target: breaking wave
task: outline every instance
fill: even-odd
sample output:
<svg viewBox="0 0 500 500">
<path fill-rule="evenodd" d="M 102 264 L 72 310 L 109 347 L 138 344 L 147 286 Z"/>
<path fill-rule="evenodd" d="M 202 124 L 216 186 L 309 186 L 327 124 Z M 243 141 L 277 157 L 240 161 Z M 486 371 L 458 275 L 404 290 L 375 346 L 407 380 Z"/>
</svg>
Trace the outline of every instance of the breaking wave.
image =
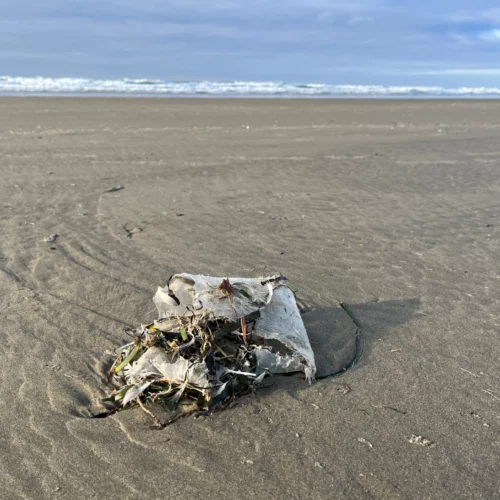
<svg viewBox="0 0 500 500">
<path fill-rule="evenodd" d="M 268 96 L 309 97 L 491 97 L 500 96 L 500 87 L 460 87 L 450 88 L 434 86 L 391 86 L 369 85 L 333 85 L 313 83 L 299 84 L 282 82 L 226 81 L 174 81 L 143 79 L 119 79 L 113 80 L 73 78 L 23 77 L 0 76 L 0 94 L 59 94 L 82 95 L 86 94 L 179 96 L 235 96 L 264 97 Z"/>
</svg>

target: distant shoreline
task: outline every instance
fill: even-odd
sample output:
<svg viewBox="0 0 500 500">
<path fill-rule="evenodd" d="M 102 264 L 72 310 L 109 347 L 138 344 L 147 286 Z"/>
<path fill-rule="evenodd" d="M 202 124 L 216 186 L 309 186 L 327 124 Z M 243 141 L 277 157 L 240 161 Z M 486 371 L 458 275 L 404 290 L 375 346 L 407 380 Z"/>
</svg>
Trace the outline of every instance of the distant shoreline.
<svg viewBox="0 0 500 500">
<path fill-rule="evenodd" d="M 255 100 L 272 100 L 276 99 L 281 100 L 326 100 L 331 101 L 340 100 L 380 100 L 387 101 L 391 100 L 404 101 L 427 101 L 425 100 L 463 101 L 500 100 L 500 95 L 403 95 L 299 95 L 288 95 L 276 94 L 272 95 L 250 94 L 240 94 L 236 95 L 220 94 L 170 94 L 164 93 L 150 94 L 110 92 L 69 93 L 63 92 L 0 92 L 0 98 L 23 98 L 27 97 L 38 98 L 95 98 L 118 99 L 185 99 L 244 100 L 248 99 Z"/>
<path fill-rule="evenodd" d="M 91 96 L 179 97 L 191 97 L 204 98 L 208 97 L 249 98 L 326 98 L 330 99 L 361 98 L 409 98 L 413 99 L 430 98 L 483 98 L 500 97 L 500 87 L 479 85 L 475 86 L 457 85 L 453 86 L 431 85 L 404 85 L 308 83 L 277 81 L 243 81 L 239 80 L 217 81 L 206 80 L 196 81 L 179 81 L 159 79 L 133 79 L 127 78 L 109 79 L 55 77 L 30 77 L 0 76 L 0 94 L 17 95 L 32 95 L 41 96 L 48 95 Z"/>
</svg>

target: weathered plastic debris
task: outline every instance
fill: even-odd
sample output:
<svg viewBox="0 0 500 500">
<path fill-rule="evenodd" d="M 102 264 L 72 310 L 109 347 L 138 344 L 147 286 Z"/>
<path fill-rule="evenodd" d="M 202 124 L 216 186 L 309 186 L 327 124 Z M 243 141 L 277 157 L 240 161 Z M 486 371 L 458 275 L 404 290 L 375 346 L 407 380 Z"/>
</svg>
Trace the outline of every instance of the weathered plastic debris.
<svg viewBox="0 0 500 500">
<path fill-rule="evenodd" d="M 190 412 L 209 412 L 226 407 L 237 396 L 259 385 L 267 374 L 304 371 L 307 380 L 312 383 L 316 370 L 314 356 L 293 292 L 287 285 L 287 279 L 280 275 L 263 278 L 220 278 L 183 273 L 172 276 L 164 288 L 159 287 L 153 299 L 159 314 L 159 319 L 133 331 L 134 341 L 122 347 L 110 371 L 111 378 L 118 386 L 108 399 L 117 403 L 117 408 L 136 403 L 155 419 L 156 425 L 165 426 L 143 406 L 146 401 L 169 404 L 178 404 L 191 408 Z"/>
</svg>

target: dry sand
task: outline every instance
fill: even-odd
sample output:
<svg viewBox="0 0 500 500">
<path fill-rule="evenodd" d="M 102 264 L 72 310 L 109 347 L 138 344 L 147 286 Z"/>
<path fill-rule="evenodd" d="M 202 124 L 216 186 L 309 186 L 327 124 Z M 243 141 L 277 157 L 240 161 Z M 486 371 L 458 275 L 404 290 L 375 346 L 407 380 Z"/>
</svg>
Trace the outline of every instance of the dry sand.
<svg viewBox="0 0 500 500">
<path fill-rule="evenodd" d="M 500 411 L 499 332 L 500 105 L 499 101 L 221 100 L 1 98 L 0 103 L 0 297 L 2 352 L 0 415 L 0 485 L 2 499 L 129 499 L 364 499 L 499 498 Z M 363 355 L 356 368 L 339 378 L 322 380 L 310 387 L 298 376 L 273 378 L 274 386 L 244 398 L 232 409 L 207 417 L 185 419 L 161 431 L 152 431 L 148 417 L 136 408 L 105 419 L 90 419 L 90 414 L 102 411 L 105 373 L 111 359 L 102 354 L 127 340 L 122 328 L 154 319 L 153 293 L 172 273 L 182 271 L 218 275 L 257 276 L 278 270 L 290 278 L 300 297 L 316 307 L 304 316 L 322 373 L 353 352 L 353 324 L 338 304 L 344 301 L 363 332 Z M 409 443 L 412 434 L 430 439 L 433 447 Z M 51 233 L 61 234 L 54 244 L 43 241 Z"/>
</svg>

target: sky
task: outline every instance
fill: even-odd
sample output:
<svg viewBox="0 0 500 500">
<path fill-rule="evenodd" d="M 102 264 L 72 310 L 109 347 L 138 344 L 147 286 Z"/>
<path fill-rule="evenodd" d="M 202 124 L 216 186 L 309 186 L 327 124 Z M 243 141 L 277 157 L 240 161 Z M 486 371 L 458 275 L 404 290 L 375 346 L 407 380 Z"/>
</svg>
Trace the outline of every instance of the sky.
<svg viewBox="0 0 500 500">
<path fill-rule="evenodd" d="M 45 0 L 0 0 L 0 75 L 102 78 L 155 78 L 169 80 L 235 80 L 309 82 L 340 84 L 475 86 L 500 86 L 500 3 L 490 0 L 274 0 Z"/>
</svg>

